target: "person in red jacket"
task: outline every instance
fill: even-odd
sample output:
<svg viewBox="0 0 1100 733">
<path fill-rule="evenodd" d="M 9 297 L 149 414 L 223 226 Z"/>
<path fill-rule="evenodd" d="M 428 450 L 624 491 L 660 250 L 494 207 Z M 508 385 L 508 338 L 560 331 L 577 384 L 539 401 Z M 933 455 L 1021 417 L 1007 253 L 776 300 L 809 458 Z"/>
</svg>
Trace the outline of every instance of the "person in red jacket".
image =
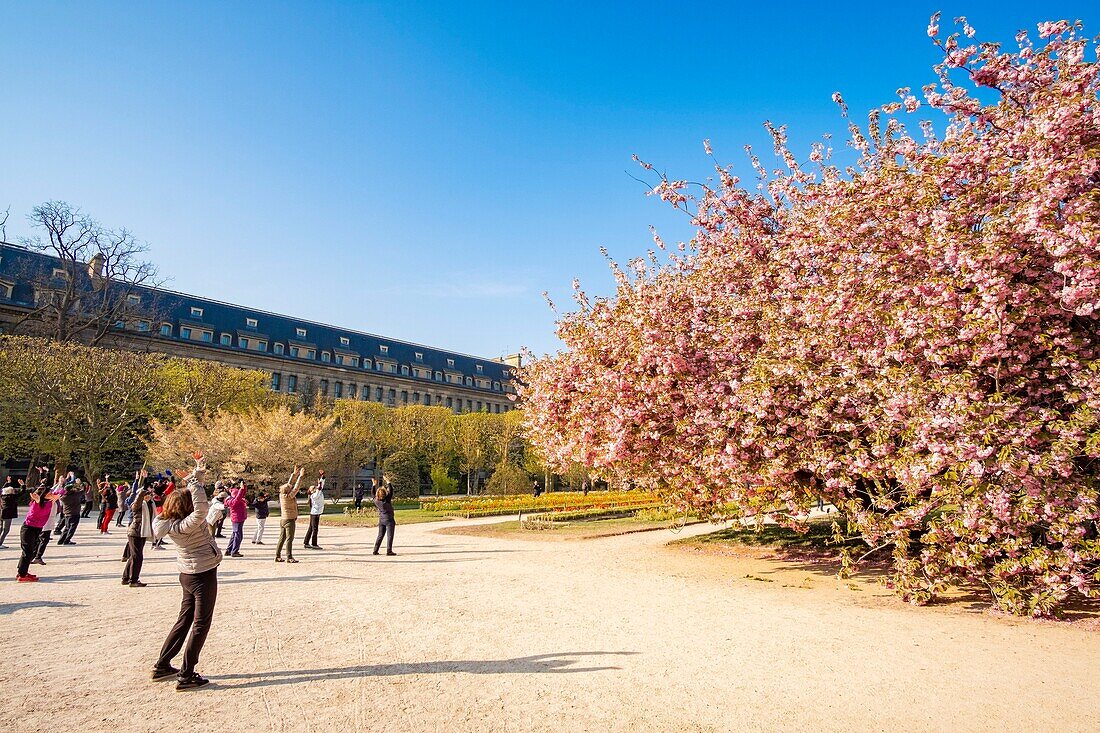
<svg viewBox="0 0 1100 733">
<path fill-rule="evenodd" d="M 244 525 L 248 512 L 248 503 L 245 495 L 247 490 L 242 480 L 236 488 L 231 491 L 230 497 L 224 502 L 229 511 L 229 517 L 232 525 L 231 536 L 226 549 L 226 554 L 232 557 L 241 557 L 240 548 L 243 541 Z"/>
</svg>

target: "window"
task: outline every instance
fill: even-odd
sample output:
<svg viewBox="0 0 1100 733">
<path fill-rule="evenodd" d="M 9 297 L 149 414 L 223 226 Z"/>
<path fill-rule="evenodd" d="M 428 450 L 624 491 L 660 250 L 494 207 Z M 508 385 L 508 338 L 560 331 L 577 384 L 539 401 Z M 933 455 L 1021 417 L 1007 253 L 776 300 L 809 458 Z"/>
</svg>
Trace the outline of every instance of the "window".
<svg viewBox="0 0 1100 733">
<path fill-rule="evenodd" d="M 478 374 L 483 373 L 483 366 L 481 365 L 476 365 L 476 370 Z"/>
<path fill-rule="evenodd" d="M 304 339 L 307 337 L 307 333 L 306 329 L 302 328 L 296 328 L 296 334 L 298 338 Z"/>
<path fill-rule="evenodd" d="M 501 383 L 494 380 L 493 384 L 492 389 L 496 391 L 500 391 L 501 389 Z"/>
<path fill-rule="evenodd" d="M 249 339 L 241 337 L 239 340 L 239 347 L 243 349 L 249 349 Z"/>
<path fill-rule="evenodd" d="M 277 372 L 273 372 L 271 376 L 271 389 L 274 391 L 280 391 L 281 374 Z"/>
<path fill-rule="evenodd" d="M 420 400 L 420 396 L 419 392 L 414 391 L 412 396 L 412 400 L 414 404 L 419 404 Z"/>
<path fill-rule="evenodd" d="M 267 341 L 256 341 L 256 351 L 267 352 Z"/>
<path fill-rule="evenodd" d="M 172 333 L 172 324 L 161 324 L 160 331 L 161 336 L 166 337 L 171 337 Z"/>
<path fill-rule="evenodd" d="M 331 357 L 329 352 L 325 351 L 326 352 L 322 352 L 321 359 L 322 362 L 326 363 L 330 362 Z"/>
<path fill-rule="evenodd" d="M 396 397 L 396 389 L 388 389 L 388 401 L 390 405 L 394 404 Z"/>
<path fill-rule="evenodd" d="M 13 287 L 11 284 L 5 283 L 0 283 L 0 297 L 7 299 L 12 299 Z"/>
<path fill-rule="evenodd" d="M 420 352 L 416 352 L 415 355 L 415 360 L 419 362 L 423 362 L 423 354 Z"/>
<path fill-rule="evenodd" d="M 127 302 L 131 305 L 140 305 L 141 300 L 139 295 L 133 294 L 129 294 L 127 297 Z"/>
<path fill-rule="evenodd" d="M 151 330 L 151 325 L 149 321 L 142 320 L 138 322 L 137 326 L 137 330 L 143 332 L 147 332 Z"/>
<path fill-rule="evenodd" d="M 355 399 L 357 395 L 357 386 L 354 384 L 348 384 L 348 397 L 351 399 Z"/>
<path fill-rule="evenodd" d="M 365 401 L 370 399 L 370 387 L 367 385 L 363 385 L 361 389 L 360 399 Z"/>
<path fill-rule="evenodd" d="M 477 400 L 476 405 L 476 410 L 480 412 L 482 409 L 482 402 Z"/>
<path fill-rule="evenodd" d="M 451 397 L 447 397 L 445 403 L 447 408 L 451 408 L 453 405 L 453 400 Z"/>
<path fill-rule="evenodd" d="M 124 329 L 125 325 L 124 321 L 120 320 L 119 320 L 115 322 L 114 327 L 117 329 Z"/>
<path fill-rule="evenodd" d="M 274 354 L 279 355 L 284 355 L 284 343 L 275 343 L 273 348 Z"/>
<path fill-rule="evenodd" d="M 220 337 L 220 341 L 221 345 L 226 346 L 231 346 L 232 338 L 231 334 L 223 333 Z"/>
<path fill-rule="evenodd" d="M 381 371 L 384 369 L 384 365 L 381 361 L 377 361 L 376 360 L 375 365 L 376 370 Z"/>
<path fill-rule="evenodd" d="M 191 329 L 188 327 L 181 327 L 180 332 L 180 336 L 182 339 L 191 340 Z"/>
<path fill-rule="evenodd" d="M 328 396 L 328 389 L 329 385 L 328 380 L 320 380 L 320 393 L 324 396 Z"/>
<path fill-rule="evenodd" d="M 316 350 L 312 349 L 308 349 L 305 354 L 305 358 L 312 360 L 316 360 Z"/>
<path fill-rule="evenodd" d="M 438 371 L 434 372 L 434 377 L 435 381 L 442 381 L 442 372 Z"/>
<path fill-rule="evenodd" d="M 368 370 L 372 368 L 373 364 L 372 364 L 371 360 L 367 359 L 363 361 L 363 368 Z"/>
<path fill-rule="evenodd" d="M 466 411 L 469 412 L 473 410 L 473 405 L 471 400 L 466 400 Z"/>
<path fill-rule="evenodd" d="M 447 358 L 447 364 L 450 368 L 455 366 L 455 360 L 451 358 Z"/>
<path fill-rule="evenodd" d="M 250 329 L 256 329 L 258 326 L 258 320 L 253 318 L 246 318 L 246 327 Z"/>
<path fill-rule="evenodd" d="M 197 307 L 191 307 L 190 310 L 191 317 L 198 318 L 202 318 L 204 313 L 203 308 Z"/>
<path fill-rule="evenodd" d="M 408 392 L 406 391 L 402 391 L 401 394 L 402 403 L 404 404 L 408 404 Z"/>
<path fill-rule="evenodd" d="M 338 381 L 334 383 L 334 397 L 338 399 L 343 398 L 343 386 L 342 382 Z"/>
<path fill-rule="evenodd" d="M 375 392 L 375 400 L 379 402 L 383 400 L 383 387 L 376 387 Z"/>
<path fill-rule="evenodd" d="M 290 350 L 290 355 L 295 358 L 299 358 L 300 352 L 299 347 L 291 345 Z"/>
<path fill-rule="evenodd" d="M 287 393 L 295 393 L 297 388 L 297 375 L 288 375 L 287 380 Z"/>
<path fill-rule="evenodd" d="M 55 279 L 62 280 L 67 279 L 68 276 L 66 270 L 59 268 L 54 268 L 52 274 L 52 278 Z"/>
<path fill-rule="evenodd" d="M 350 345 L 350 339 L 347 337 L 340 337 L 340 344 L 344 346 L 346 346 Z"/>
<path fill-rule="evenodd" d="M 406 365 L 402 365 L 401 368 L 401 374 L 405 376 L 409 376 L 409 367 Z"/>
<path fill-rule="evenodd" d="M 431 395 L 427 394 L 423 394 L 423 403 L 426 407 L 431 405 Z"/>
<path fill-rule="evenodd" d="M 213 339 L 213 331 L 201 331 L 201 341 L 208 343 L 212 343 Z"/>
<path fill-rule="evenodd" d="M 380 349 L 380 353 L 384 354 L 388 354 L 388 345 L 380 345 L 379 348 Z"/>
</svg>

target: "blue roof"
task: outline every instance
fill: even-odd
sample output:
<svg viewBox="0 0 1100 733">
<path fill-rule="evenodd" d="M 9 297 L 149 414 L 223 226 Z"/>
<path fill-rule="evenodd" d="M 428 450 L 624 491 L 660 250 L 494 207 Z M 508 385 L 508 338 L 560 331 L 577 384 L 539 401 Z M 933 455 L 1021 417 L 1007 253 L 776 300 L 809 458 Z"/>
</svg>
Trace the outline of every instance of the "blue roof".
<svg viewBox="0 0 1100 733">
<path fill-rule="evenodd" d="M 497 360 L 476 357 L 358 331 L 329 325 L 168 290 L 142 287 L 138 289 L 148 295 L 158 314 L 158 323 L 172 323 L 174 337 L 179 335 L 179 326 L 206 327 L 215 332 L 213 345 L 217 347 L 220 333 L 231 333 L 233 346 L 221 347 L 236 349 L 237 337 L 250 335 L 268 341 L 267 357 L 280 358 L 271 351 L 275 343 L 286 344 L 286 359 L 297 363 L 303 359 L 289 356 L 291 342 L 317 349 L 316 362 L 321 362 L 321 352 L 360 356 L 360 370 L 365 360 L 386 359 L 402 365 L 428 367 L 434 371 L 451 371 L 506 383 L 509 366 Z M 0 242 L 0 278 L 14 283 L 11 301 L 16 305 L 33 306 L 33 286 L 25 280 L 28 270 L 43 273 L 61 265 L 57 258 Z M 248 327 L 246 318 L 258 321 L 256 327 Z M 298 336 L 297 329 L 306 329 L 305 338 Z M 201 308 L 201 316 L 194 314 L 191 308 Z M 387 353 L 382 353 L 382 346 L 387 347 Z M 340 339 L 348 339 L 345 346 Z"/>
</svg>

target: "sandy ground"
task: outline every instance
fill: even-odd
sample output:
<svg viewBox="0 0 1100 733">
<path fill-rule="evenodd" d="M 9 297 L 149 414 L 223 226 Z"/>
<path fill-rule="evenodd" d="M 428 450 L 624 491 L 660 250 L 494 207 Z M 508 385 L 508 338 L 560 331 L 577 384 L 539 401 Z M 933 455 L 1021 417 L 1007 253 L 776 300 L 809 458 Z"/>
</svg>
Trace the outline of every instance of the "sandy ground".
<svg viewBox="0 0 1100 733">
<path fill-rule="evenodd" d="M 235 731 L 310 732 L 402 731 L 1100 731 L 1100 633 L 1068 624 L 1039 623 L 989 616 L 960 603 L 947 608 L 910 608 L 887 595 L 804 568 L 702 555 L 663 546 L 676 536 L 664 531 L 585 541 L 548 542 L 437 534 L 435 524 L 398 526 L 398 558 L 370 557 L 373 529 L 322 527 L 323 552 L 299 551 L 300 565 L 274 564 L 272 547 L 244 546 L 245 558 L 223 561 L 216 621 L 198 668 L 214 682 L 200 692 L 176 693 L 173 682 L 150 682 L 147 673 L 179 606 L 172 551 L 147 551 L 146 590 L 120 586 L 122 531 L 101 539 L 85 521 L 72 548 L 49 547 L 39 584 L 15 584 L 16 550 L 0 550 L 0 563 L 9 571 L 0 586 L 0 731 Z"/>
</svg>

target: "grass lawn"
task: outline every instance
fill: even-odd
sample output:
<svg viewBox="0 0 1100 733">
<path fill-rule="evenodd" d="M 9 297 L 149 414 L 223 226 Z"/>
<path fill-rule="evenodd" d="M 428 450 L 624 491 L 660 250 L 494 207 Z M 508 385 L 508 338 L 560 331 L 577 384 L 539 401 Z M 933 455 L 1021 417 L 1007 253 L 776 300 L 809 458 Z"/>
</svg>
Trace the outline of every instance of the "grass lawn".
<svg viewBox="0 0 1100 733">
<path fill-rule="evenodd" d="M 671 521 L 651 522 L 627 517 L 610 519 L 567 522 L 548 529 L 524 529 L 518 520 L 466 527 L 444 528 L 441 533 L 539 540 L 560 540 L 589 539 L 612 536 L 631 532 L 664 529 L 680 525 Z"/>
<path fill-rule="evenodd" d="M 769 524 L 760 529 L 752 527 L 731 527 L 706 534 L 677 541 L 681 543 L 705 546 L 719 544 L 734 544 L 794 551 L 800 550 L 807 551 L 838 552 L 839 548 L 833 541 L 832 519 L 810 521 L 807 532 L 802 534 L 790 529 L 773 524 Z"/>
</svg>

